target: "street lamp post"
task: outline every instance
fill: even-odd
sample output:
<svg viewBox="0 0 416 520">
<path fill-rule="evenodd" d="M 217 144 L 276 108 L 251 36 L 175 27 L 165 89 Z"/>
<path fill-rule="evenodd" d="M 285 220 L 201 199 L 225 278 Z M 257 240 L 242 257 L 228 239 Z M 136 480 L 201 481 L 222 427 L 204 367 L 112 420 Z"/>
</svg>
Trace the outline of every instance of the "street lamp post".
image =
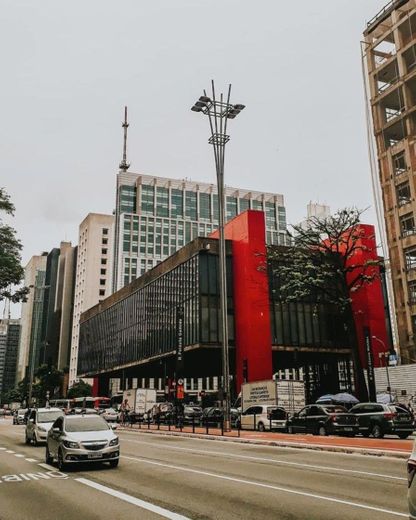
<svg viewBox="0 0 416 520">
<path fill-rule="evenodd" d="M 373 334 L 372 338 L 380 343 L 383 347 L 384 351 L 379 353 L 379 359 L 384 358 L 386 371 L 387 383 L 388 387 L 387 387 L 390 398 L 390 402 L 392 396 L 391 391 L 390 380 L 389 376 L 388 363 L 389 351 L 386 350 L 386 348 L 385 344 L 381 339 L 374 335 Z"/>
<path fill-rule="evenodd" d="M 219 241 L 220 263 L 219 275 L 222 342 L 223 393 L 224 399 L 224 427 L 225 431 L 230 431 L 230 392 L 229 369 L 228 331 L 227 314 L 226 256 L 224 231 L 225 217 L 224 190 L 224 170 L 225 146 L 231 137 L 226 133 L 228 119 L 234 119 L 246 106 L 239 104 L 232 105 L 230 101 L 231 87 L 229 84 L 226 102 L 221 92 L 219 100 L 216 98 L 214 82 L 212 80 L 212 98 L 208 97 L 205 90 L 200 98 L 196 101 L 191 110 L 195 112 L 200 112 L 208 117 L 211 131 L 211 136 L 207 142 L 213 146 L 217 179 L 219 222 Z"/>
</svg>

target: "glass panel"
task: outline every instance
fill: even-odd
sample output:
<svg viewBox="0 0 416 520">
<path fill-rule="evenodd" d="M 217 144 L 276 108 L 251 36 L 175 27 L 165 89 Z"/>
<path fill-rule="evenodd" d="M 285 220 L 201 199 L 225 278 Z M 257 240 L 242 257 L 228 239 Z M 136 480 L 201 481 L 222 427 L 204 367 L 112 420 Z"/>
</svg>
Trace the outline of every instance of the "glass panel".
<svg viewBox="0 0 416 520">
<path fill-rule="evenodd" d="M 143 214 L 152 215 L 154 214 L 154 186 L 146 185 L 141 185 L 141 210 Z"/>
</svg>

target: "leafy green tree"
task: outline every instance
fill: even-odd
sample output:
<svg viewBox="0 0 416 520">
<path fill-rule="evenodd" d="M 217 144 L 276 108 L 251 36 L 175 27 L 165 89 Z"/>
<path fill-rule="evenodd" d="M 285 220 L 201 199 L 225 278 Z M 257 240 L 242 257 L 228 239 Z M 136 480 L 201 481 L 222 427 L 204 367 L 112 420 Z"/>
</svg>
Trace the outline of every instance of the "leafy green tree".
<svg viewBox="0 0 416 520">
<path fill-rule="evenodd" d="M 19 288 L 13 291 L 12 287 L 20 284 L 24 274 L 21 264 L 21 258 L 20 254 L 22 247 L 21 243 L 16 237 L 16 231 L 10 226 L 4 223 L 2 218 L 0 218 L 0 301 L 7 298 L 14 302 L 18 302 L 24 300 L 29 288 Z M 0 214 L 4 213 L 7 215 L 14 215 L 14 206 L 4 188 L 0 188 Z"/>
<path fill-rule="evenodd" d="M 368 394 L 359 356 L 359 346 L 354 319 L 351 309 L 351 294 L 361 289 L 364 285 L 372 283 L 379 274 L 380 261 L 376 260 L 367 260 L 360 262 L 356 256 L 357 262 L 352 265 L 350 260 L 358 251 L 363 251 L 366 247 L 363 243 L 363 228 L 359 226 L 362 212 L 355 208 L 348 208 L 337 211 L 334 215 L 324 218 L 310 217 L 307 227 L 293 226 L 293 247 L 277 249 L 270 248 L 268 254 L 271 267 L 280 278 L 280 289 L 283 299 L 288 302 L 299 301 L 304 299 L 331 304 L 339 310 L 352 351 L 355 368 L 356 391 L 360 400 L 368 400 Z"/>
<path fill-rule="evenodd" d="M 80 380 L 80 381 L 74 384 L 68 391 L 67 397 L 73 399 L 71 398 L 82 397 L 87 397 L 92 395 L 92 386 L 82 380 Z"/>
<path fill-rule="evenodd" d="M 35 373 L 35 381 L 33 385 L 32 395 L 37 398 L 38 402 L 44 402 L 48 391 L 50 398 L 60 396 L 63 379 L 63 372 L 45 364 L 40 366 L 39 366 Z"/>
</svg>

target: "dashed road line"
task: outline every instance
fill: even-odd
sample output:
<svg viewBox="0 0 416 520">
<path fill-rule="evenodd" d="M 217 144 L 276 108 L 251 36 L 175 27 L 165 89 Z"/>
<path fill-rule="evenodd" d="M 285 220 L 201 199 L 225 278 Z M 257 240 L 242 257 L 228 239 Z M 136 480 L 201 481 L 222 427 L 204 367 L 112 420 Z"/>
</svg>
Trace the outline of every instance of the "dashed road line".
<svg viewBox="0 0 416 520">
<path fill-rule="evenodd" d="M 16 453 L 13 455 L 18 458 L 24 458 L 24 455 Z"/>
<path fill-rule="evenodd" d="M 44 463 L 38 463 L 38 467 L 39 466 L 50 471 L 57 471 L 55 470 L 57 469 L 52 466 L 48 464 Z"/>
<path fill-rule="evenodd" d="M 12 454 L 16 453 L 12 450 L 6 450 L 6 453 Z"/>
<path fill-rule="evenodd" d="M 6 450 L 6 448 L 4 447 L 0 447 L 0 450 Z"/>
<path fill-rule="evenodd" d="M 76 478 L 75 481 L 88 486 L 102 492 L 106 493 L 138 507 L 155 513 L 159 515 L 164 518 L 171 520 L 190 520 L 189 518 L 179 514 L 175 513 L 146 501 L 142 500 L 130 495 L 126 494 L 84 478 Z"/>
<path fill-rule="evenodd" d="M 31 458 L 25 458 L 26 461 L 31 462 L 38 462 L 38 460 Z"/>
</svg>

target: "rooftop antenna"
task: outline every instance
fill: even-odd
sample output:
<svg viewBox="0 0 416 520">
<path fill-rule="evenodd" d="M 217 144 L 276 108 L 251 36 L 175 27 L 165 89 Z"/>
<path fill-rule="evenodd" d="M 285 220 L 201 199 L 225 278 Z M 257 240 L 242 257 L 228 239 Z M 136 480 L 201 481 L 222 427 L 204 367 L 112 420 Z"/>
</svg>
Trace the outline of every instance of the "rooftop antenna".
<svg viewBox="0 0 416 520">
<path fill-rule="evenodd" d="M 124 111 L 124 122 L 122 123 L 122 127 L 124 130 L 123 152 L 123 156 L 122 160 L 119 165 L 120 170 L 126 172 L 130 166 L 130 163 L 127 162 L 127 130 L 129 126 L 128 122 L 127 121 L 127 106 L 125 106 Z"/>
</svg>

